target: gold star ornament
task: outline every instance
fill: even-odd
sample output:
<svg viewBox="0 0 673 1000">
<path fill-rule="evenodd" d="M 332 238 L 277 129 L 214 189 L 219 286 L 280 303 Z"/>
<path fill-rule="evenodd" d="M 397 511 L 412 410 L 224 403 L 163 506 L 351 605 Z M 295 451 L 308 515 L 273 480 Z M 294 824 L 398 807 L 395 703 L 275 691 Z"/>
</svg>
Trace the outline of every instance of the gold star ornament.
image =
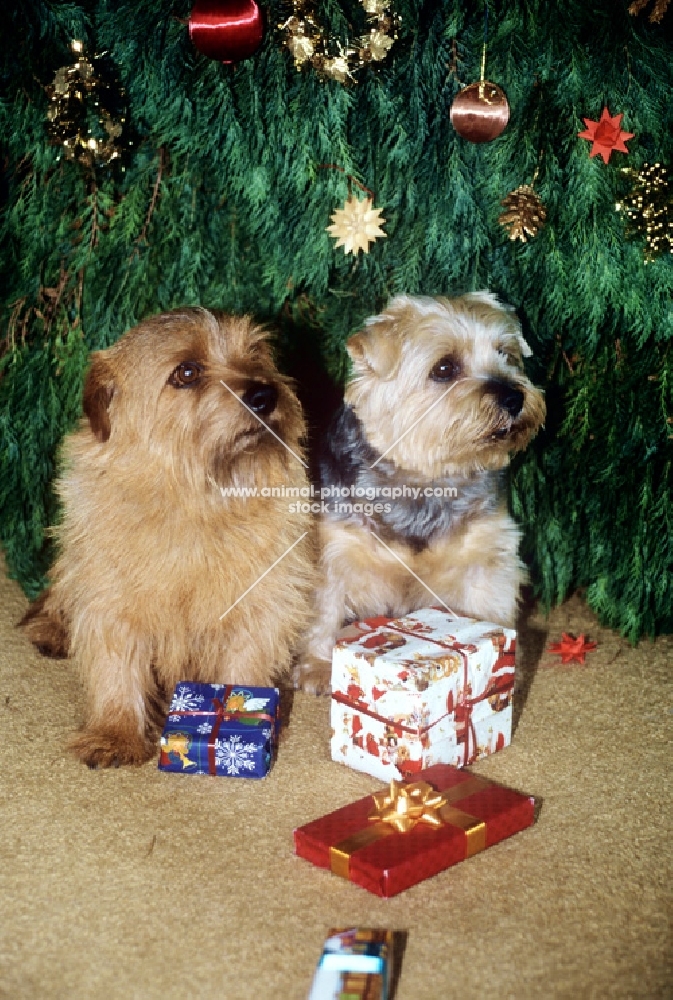
<svg viewBox="0 0 673 1000">
<path fill-rule="evenodd" d="M 337 240 L 335 247 L 343 246 L 345 254 L 351 253 L 355 255 L 361 250 L 368 254 L 370 244 L 380 237 L 385 238 L 387 234 L 380 228 L 380 224 L 385 224 L 385 219 L 381 218 L 380 209 L 372 208 L 372 198 L 366 198 L 361 200 L 349 195 L 342 209 L 337 209 L 331 217 L 332 225 L 326 227 L 331 236 Z"/>
</svg>

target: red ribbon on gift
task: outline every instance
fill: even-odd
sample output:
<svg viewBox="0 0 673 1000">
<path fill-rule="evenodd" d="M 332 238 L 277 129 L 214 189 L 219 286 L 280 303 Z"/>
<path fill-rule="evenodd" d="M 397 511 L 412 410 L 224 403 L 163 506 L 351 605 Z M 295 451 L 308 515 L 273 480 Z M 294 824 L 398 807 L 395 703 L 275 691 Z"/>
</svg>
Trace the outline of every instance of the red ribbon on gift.
<svg viewBox="0 0 673 1000">
<path fill-rule="evenodd" d="M 503 694 L 513 689 L 514 678 L 510 679 L 505 675 L 493 678 L 493 683 L 489 685 L 480 696 L 473 698 L 466 697 L 465 692 L 468 686 L 468 661 L 467 656 L 463 651 L 459 650 L 463 659 L 464 667 L 464 679 L 463 694 L 456 705 L 455 712 L 456 722 L 465 726 L 465 746 L 463 767 L 477 759 L 477 746 L 476 731 L 472 717 L 474 707 L 481 702 L 497 694 Z M 494 669 L 498 667 L 498 661 L 502 658 L 504 666 L 514 666 L 509 661 L 509 652 L 500 656 L 494 665 Z M 470 734 L 472 738 L 472 754 L 470 750 Z"/>
<path fill-rule="evenodd" d="M 407 726 L 397 722 L 392 722 L 390 718 L 374 712 L 364 703 L 351 699 L 337 691 L 331 695 L 334 700 L 375 720 L 391 727 L 399 737 L 405 732 L 421 740 L 434 726 L 451 715 L 455 715 L 456 722 L 465 726 L 466 737 L 465 741 L 464 766 L 472 762 L 476 757 L 476 732 L 472 717 L 473 710 L 476 705 L 496 694 L 503 694 L 512 689 L 512 683 L 506 676 L 495 680 L 480 696 L 473 698 L 468 698 L 463 694 L 458 701 L 453 712 L 446 712 L 428 726 Z M 470 732 L 472 736 L 473 757 L 470 753 Z M 464 657 L 466 673 L 467 679 L 467 657 Z"/>
<path fill-rule="evenodd" d="M 363 702 L 349 698 L 336 691 L 332 696 L 336 701 L 384 724 L 391 725 L 400 737 L 404 731 L 419 739 L 425 736 L 431 729 L 445 718 L 454 714 L 457 723 L 464 727 L 465 737 L 465 745 L 463 766 L 467 766 L 475 760 L 477 755 L 477 746 L 476 731 L 472 716 L 475 705 L 495 695 L 507 693 L 513 688 L 514 679 L 504 675 L 494 678 L 481 695 L 471 698 L 466 695 L 469 680 L 468 653 L 477 652 L 477 645 L 460 643 L 456 641 L 444 642 L 433 637 L 388 624 L 385 628 L 421 639 L 457 653 L 461 656 L 464 668 L 464 681 L 462 693 L 453 712 L 447 712 L 434 721 L 431 725 L 423 727 L 411 727 L 402 725 L 374 712 Z M 508 660 L 515 655 L 513 649 L 507 653 L 501 653 L 494 665 L 494 670 L 500 666 L 514 666 Z M 472 745 L 470 752 L 470 734 Z"/>
<path fill-rule="evenodd" d="M 208 710 L 177 710 L 169 711 L 169 715 L 192 716 L 216 716 L 208 739 L 208 758 L 209 774 L 216 775 L 215 744 L 221 726 L 223 722 L 241 719 L 251 719 L 268 721 L 275 727 L 278 718 L 262 712 L 248 712 L 239 710 L 227 711 L 225 707 L 235 685 L 226 685 L 221 701 L 216 698 L 212 699 L 212 708 Z"/>
</svg>

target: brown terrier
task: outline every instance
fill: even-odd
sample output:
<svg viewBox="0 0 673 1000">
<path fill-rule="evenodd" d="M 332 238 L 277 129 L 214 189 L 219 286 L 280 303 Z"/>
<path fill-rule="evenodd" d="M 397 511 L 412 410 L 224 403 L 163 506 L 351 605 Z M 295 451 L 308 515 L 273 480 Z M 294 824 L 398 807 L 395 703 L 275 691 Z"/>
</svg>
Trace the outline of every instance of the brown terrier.
<svg viewBox="0 0 673 1000">
<path fill-rule="evenodd" d="M 440 604 L 454 611 L 508 627 L 514 625 L 520 586 L 526 575 L 518 553 L 520 531 L 507 513 L 502 473 L 513 453 L 526 447 L 545 419 L 545 401 L 523 372 L 522 357 L 531 354 L 512 309 L 502 305 L 493 294 L 479 291 L 454 299 L 399 296 L 346 343 L 354 369 L 343 403 L 325 439 L 320 465 L 321 495 L 324 505 L 320 523 L 321 579 L 316 598 L 317 617 L 294 675 L 296 687 L 317 692 L 329 690 L 331 653 L 336 633 L 345 621 L 380 615 L 400 616 L 421 607 Z"/>
<path fill-rule="evenodd" d="M 190 307 L 150 318 L 128 333 L 110 349 L 94 354 L 84 388 L 84 421 L 66 440 L 58 489 L 63 509 L 62 522 L 55 530 L 61 552 L 53 570 L 53 585 L 28 612 L 22 623 L 34 643 L 44 652 L 74 656 L 81 666 L 88 696 L 87 721 L 71 747 L 87 765 L 139 764 L 152 757 L 167 698 L 179 680 L 266 686 L 290 667 L 293 647 L 306 625 L 313 574 L 309 515 L 289 516 L 283 488 L 308 486 L 300 442 L 306 432 L 300 406 L 289 382 L 275 368 L 264 331 L 250 320 Z"/>
</svg>

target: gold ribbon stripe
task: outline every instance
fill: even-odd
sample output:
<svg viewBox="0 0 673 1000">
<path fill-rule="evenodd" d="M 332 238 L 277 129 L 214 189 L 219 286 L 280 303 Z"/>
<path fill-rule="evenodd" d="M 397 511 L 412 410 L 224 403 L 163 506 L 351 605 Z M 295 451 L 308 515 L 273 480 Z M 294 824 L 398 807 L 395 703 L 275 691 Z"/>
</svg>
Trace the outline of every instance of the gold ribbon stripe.
<svg viewBox="0 0 673 1000">
<path fill-rule="evenodd" d="M 466 833 L 466 847 L 465 858 L 469 858 L 486 848 L 486 822 L 454 807 L 448 806 L 441 809 L 440 814 L 445 823 L 451 826 L 459 827 Z"/>
<path fill-rule="evenodd" d="M 330 866 L 333 873 L 347 879 L 350 877 L 350 858 L 353 853 L 384 837 L 388 836 L 397 832 L 394 828 L 385 822 L 381 822 L 364 828 L 334 846 L 330 847 Z"/>
<path fill-rule="evenodd" d="M 443 791 L 435 812 L 442 825 L 454 826 L 465 831 L 465 859 L 485 849 L 487 827 L 484 821 L 456 807 L 455 803 L 491 786 L 493 782 L 476 775 L 471 775 L 466 781 Z M 333 874 L 350 879 L 350 861 L 353 854 L 386 836 L 399 832 L 389 817 L 388 821 L 379 821 L 358 831 L 330 848 L 330 867 Z M 409 790 L 412 792 L 425 782 L 401 787 L 400 783 L 391 782 L 391 792 L 388 801 L 395 802 L 397 795 L 395 788 L 404 796 Z M 377 793 L 373 797 L 379 813 L 384 811 L 381 802 L 384 793 Z M 422 822 L 425 817 L 419 817 L 418 822 Z M 376 813 L 369 819 L 377 819 Z M 435 791 L 428 786 L 430 793 Z"/>
</svg>

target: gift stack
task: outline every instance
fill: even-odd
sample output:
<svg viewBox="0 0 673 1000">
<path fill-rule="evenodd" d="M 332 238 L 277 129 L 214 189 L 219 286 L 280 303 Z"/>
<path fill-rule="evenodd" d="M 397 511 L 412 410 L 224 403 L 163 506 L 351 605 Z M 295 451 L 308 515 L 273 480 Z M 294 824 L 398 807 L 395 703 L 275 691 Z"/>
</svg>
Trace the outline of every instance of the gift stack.
<svg viewBox="0 0 673 1000">
<path fill-rule="evenodd" d="M 438 762 L 462 767 L 506 747 L 511 741 L 512 699 L 515 677 L 516 631 L 432 608 L 420 610 L 397 619 L 378 617 L 355 623 L 341 633 L 332 654 L 331 758 L 386 781 L 412 777 Z"/>
<path fill-rule="evenodd" d="M 182 682 L 175 688 L 161 740 L 160 769 L 175 772 L 263 778 L 270 769 L 277 740 L 279 724 L 279 689 Z"/>
</svg>

